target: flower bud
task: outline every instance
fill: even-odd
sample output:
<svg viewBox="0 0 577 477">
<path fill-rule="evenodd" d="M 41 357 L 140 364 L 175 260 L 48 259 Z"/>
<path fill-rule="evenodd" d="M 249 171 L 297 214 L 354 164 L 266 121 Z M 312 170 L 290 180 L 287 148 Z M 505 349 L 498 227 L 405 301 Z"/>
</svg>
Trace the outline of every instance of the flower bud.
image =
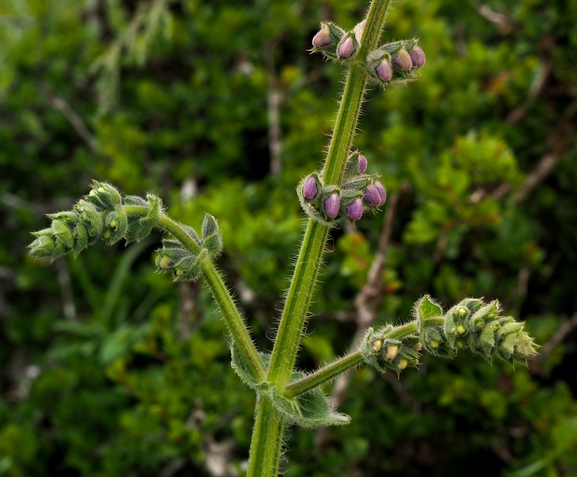
<svg viewBox="0 0 577 477">
<path fill-rule="evenodd" d="M 374 185 L 378 192 L 380 199 L 380 204 L 378 205 L 383 205 L 386 201 L 387 195 L 386 190 L 380 181 L 376 181 Z"/>
<path fill-rule="evenodd" d="M 362 217 L 363 211 L 363 206 L 362 199 L 358 198 L 353 201 L 353 202 L 346 206 L 346 213 L 349 219 L 354 220 L 352 221 L 358 220 Z"/>
<path fill-rule="evenodd" d="M 411 58 L 413 68 L 417 69 L 422 67 L 426 62 L 426 60 L 424 52 L 418 45 L 415 45 L 410 54 L 410 60 Z"/>
<path fill-rule="evenodd" d="M 173 267 L 174 266 L 174 262 L 167 256 L 163 255 L 159 255 L 156 260 L 155 262 L 157 266 L 158 267 L 164 269 L 169 269 Z"/>
<path fill-rule="evenodd" d="M 387 82 L 391 80 L 393 74 L 391 65 L 387 59 L 383 59 L 378 65 L 375 69 L 377 75 L 383 82 Z"/>
<path fill-rule="evenodd" d="M 339 202 L 340 202 L 338 193 L 335 192 L 326 199 L 324 203 L 326 215 L 331 218 L 335 218 L 339 212 Z"/>
<path fill-rule="evenodd" d="M 355 52 L 355 48 L 353 38 L 349 36 L 341 43 L 339 47 L 338 52 L 339 57 L 345 59 L 351 57 L 354 52 Z"/>
<path fill-rule="evenodd" d="M 403 47 L 398 51 L 397 55 L 393 61 L 396 66 L 403 71 L 408 71 L 413 67 L 411 57 L 407 51 Z"/>
<path fill-rule="evenodd" d="M 378 207 L 381 203 L 381 198 L 379 192 L 374 184 L 369 184 L 365 190 L 364 197 L 364 201 L 369 205 L 374 207 Z"/>
<path fill-rule="evenodd" d="M 306 200 L 311 200 L 315 198 L 318 192 L 317 187 L 316 181 L 314 177 L 310 177 L 305 183 L 303 189 L 303 195 Z"/>
<path fill-rule="evenodd" d="M 372 344 L 372 348 L 375 352 L 379 352 L 381 350 L 383 342 L 382 340 L 374 340 Z"/>
<path fill-rule="evenodd" d="M 408 365 L 408 360 L 403 358 L 400 358 L 397 362 L 397 364 L 400 370 L 404 370 Z"/>
<path fill-rule="evenodd" d="M 399 348 L 396 344 L 391 346 L 387 346 L 384 351 L 385 356 L 390 360 L 394 359 L 397 355 L 399 350 Z"/>
<path fill-rule="evenodd" d="M 368 164 L 368 162 L 365 156 L 363 155 L 359 155 L 358 158 L 358 172 L 359 174 L 363 174 L 366 172 Z"/>
<path fill-rule="evenodd" d="M 331 44 L 331 37 L 330 32 L 328 28 L 323 28 L 315 34 L 312 41 L 312 45 L 316 48 L 325 48 Z"/>
<path fill-rule="evenodd" d="M 58 220 L 52 220 L 52 228 L 54 232 L 55 237 L 68 249 L 72 249 L 74 245 L 74 239 L 72 231 L 64 221 Z"/>
</svg>

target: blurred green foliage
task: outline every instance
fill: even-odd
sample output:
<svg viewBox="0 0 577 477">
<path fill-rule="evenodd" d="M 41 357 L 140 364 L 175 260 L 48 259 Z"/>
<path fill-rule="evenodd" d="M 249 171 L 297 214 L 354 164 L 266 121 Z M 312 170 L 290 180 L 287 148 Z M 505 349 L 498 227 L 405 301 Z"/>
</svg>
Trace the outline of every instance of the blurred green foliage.
<svg viewBox="0 0 577 477">
<path fill-rule="evenodd" d="M 31 231 L 46 227 L 45 213 L 67 208 L 87 190 L 91 179 L 112 181 L 126 193 L 158 192 L 176 219 L 198 227 L 205 211 L 218 217 L 226 245 L 220 265 L 246 313 L 261 349 L 268 349 L 304 220 L 293 187 L 322 160 L 343 75 L 342 69 L 306 52 L 321 20 L 333 20 L 351 29 L 365 11 L 366 3 L 338 0 L 213 1 L 183 0 L 13 0 L 0 3 L 0 336 L 0 476 L 140 476 L 231 475 L 242 472 L 250 442 L 254 397 L 231 370 L 223 325 L 207 292 L 198 284 L 173 285 L 167 277 L 152 273 L 157 237 L 126 249 L 95 247 L 78 256 L 49 263 L 30 260 L 24 251 Z M 428 291 L 448 306 L 466 295 L 500 299 L 506 311 L 524 319 L 545 353 L 527 370 L 487 364 L 467 354 L 452 361 L 426 360 L 422 368 L 389 381 L 366 368 L 352 376 L 341 409 L 354 418 L 350 426 L 329 429 L 320 443 L 318 431 L 292 429 L 286 467 L 294 476 L 552 476 L 577 475 L 577 336 L 566 319 L 577 311 L 577 142 L 577 1 L 511 0 L 464 1 L 440 0 L 398 0 L 388 17 L 386 40 L 417 36 L 428 57 L 420 80 L 404 88 L 370 92 L 356 142 L 392 194 L 399 194 L 382 282 L 384 292 L 377 321 L 403 322 L 415 300 Z M 307 370 L 344 352 L 357 326 L 334 318 L 346 316 L 375 256 L 383 216 L 364 217 L 355 230 L 335 230 L 316 299 L 300 363 Z"/>
</svg>

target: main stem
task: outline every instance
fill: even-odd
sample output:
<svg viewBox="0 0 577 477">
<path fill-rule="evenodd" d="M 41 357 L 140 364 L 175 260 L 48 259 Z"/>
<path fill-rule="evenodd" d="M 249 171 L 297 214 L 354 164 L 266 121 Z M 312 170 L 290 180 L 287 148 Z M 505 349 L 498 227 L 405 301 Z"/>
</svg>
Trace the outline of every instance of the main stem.
<svg viewBox="0 0 577 477">
<path fill-rule="evenodd" d="M 266 380 L 282 394 L 290 382 L 309 307 L 321 264 L 329 227 L 309 219 L 287 296 L 274 345 Z M 353 63 L 350 67 L 323 170 L 323 180 L 326 185 L 340 185 L 349 153 L 351 149 L 368 77 L 365 67 L 358 63 Z M 257 403 L 247 477 L 272 477 L 278 474 L 280 451 L 285 423 L 284 419 L 265 397 L 261 396 Z M 357 57 L 362 59 L 377 46 L 391 0 L 373 0 L 369 8 L 365 27 Z"/>
</svg>

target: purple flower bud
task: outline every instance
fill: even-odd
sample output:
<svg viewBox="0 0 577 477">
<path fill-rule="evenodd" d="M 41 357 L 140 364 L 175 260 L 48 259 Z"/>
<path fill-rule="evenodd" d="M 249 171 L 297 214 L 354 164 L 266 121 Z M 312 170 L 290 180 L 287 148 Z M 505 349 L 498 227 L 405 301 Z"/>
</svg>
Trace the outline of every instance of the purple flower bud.
<svg viewBox="0 0 577 477">
<path fill-rule="evenodd" d="M 358 170 L 359 174 L 364 174 L 367 168 L 368 164 L 366 157 L 363 155 L 359 155 L 358 158 Z"/>
<path fill-rule="evenodd" d="M 328 28 L 324 28 L 317 32 L 313 38 L 312 43 L 315 48 L 322 48 L 326 47 L 330 45 L 332 40 L 331 39 L 330 32 Z"/>
<path fill-rule="evenodd" d="M 380 202 L 379 206 L 384 204 L 386 201 L 387 195 L 386 190 L 382 183 L 378 181 L 376 181 L 374 185 L 378 192 L 380 198 Z"/>
<path fill-rule="evenodd" d="M 375 70 L 377 75 L 382 81 L 387 82 L 391 80 L 392 78 L 392 68 L 388 60 L 387 59 L 383 59 L 376 68 Z"/>
<path fill-rule="evenodd" d="M 316 181 L 314 177 L 310 177 L 305 183 L 303 189 L 303 195 L 306 200 L 311 200 L 315 198 L 317 194 L 317 186 Z"/>
<path fill-rule="evenodd" d="M 417 69 L 422 67 L 426 62 L 426 60 L 424 52 L 418 45 L 415 45 L 410 54 L 410 56 L 412 63 L 413 67 Z"/>
<path fill-rule="evenodd" d="M 354 43 L 352 37 L 347 37 L 341 44 L 339 47 L 338 54 L 340 58 L 348 58 L 354 53 L 355 49 Z"/>
<path fill-rule="evenodd" d="M 346 206 L 346 213 L 349 219 L 354 220 L 358 220 L 362 217 L 363 211 L 363 206 L 362 199 L 358 198 L 353 201 L 353 202 Z"/>
<path fill-rule="evenodd" d="M 377 189 L 374 184 L 369 184 L 365 190 L 364 197 L 364 201 L 369 205 L 374 207 L 378 207 L 381 203 L 381 198 L 379 193 Z"/>
<path fill-rule="evenodd" d="M 326 199 L 324 203 L 326 213 L 329 218 L 334 218 L 338 215 L 339 211 L 339 195 L 335 192 Z"/>
<path fill-rule="evenodd" d="M 413 67 L 411 57 L 407 51 L 402 47 L 397 54 L 394 60 L 394 64 L 400 69 L 404 71 L 408 71 Z"/>
</svg>

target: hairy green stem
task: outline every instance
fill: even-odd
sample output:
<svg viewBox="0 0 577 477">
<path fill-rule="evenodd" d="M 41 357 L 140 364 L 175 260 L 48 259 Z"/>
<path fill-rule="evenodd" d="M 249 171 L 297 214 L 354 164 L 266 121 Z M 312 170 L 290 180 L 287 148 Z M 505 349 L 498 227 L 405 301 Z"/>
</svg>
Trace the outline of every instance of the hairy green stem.
<svg viewBox="0 0 577 477">
<path fill-rule="evenodd" d="M 309 219 L 281 317 L 268 371 L 267 380 L 283 393 L 291 379 L 301 338 L 321 263 L 329 227 Z M 323 171 L 323 180 L 326 185 L 332 184 L 339 185 L 342 180 L 348 155 L 351 149 L 366 87 L 368 74 L 362 65 L 353 63 L 350 67 L 340 104 Z M 253 432 L 249 462 L 248 477 L 273 477 L 278 471 L 283 434 L 284 420 L 269 401 L 261 397 L 257 405 L 255 426 Z M 363 55 L 375 48 L 384 24 L 390 0 L 373 0 L 368 12 L 359 55 Z M 271 462 L 271 455 L 277 462 Z"/>
<path fill-rule="evenodd" d="M 255 422 L 251 441 L 250 454 L 247 472 L 247 477 L 273 477 L 278 475 L 285 421 L 283 416 L 275 409 L 271 401 L 260 394 L 257 404 L 255 414 Z"/>
<path fill-rule="evenodd" d="M 268 372 L 268 380 L 276 385 L 278 389 L 283 389 L 290 380 L 308 310 L 321 264 L 321 260 L 329 228 L 310 219 L 305 234 L 283 311 L 273 350 Z"/>
<path fill-rule="evenodd" d="M 357 352 L 347 355 L 320 369 L 300 380 L 292 383 L 285 390 L 284 396 L 288 398 L 292 398 L 311 390 L 324 383 L 336 377 L 344 372 L 364 363 L 364 358 L 359 350 Z"/>
<path fill-rule="evenodd" d="M 207 259 L 202 262 L 203 275 L 210 290 L 229 328 L 231 336 L 238 348 L 240 353 L 250 370 L 253 377 L 259 382 L 263 382 L 266 378 L 266 371 L 243 320 L 237 308 L 220 275 L 211 260 Z M 200 249 L 198 245 L 177 222 L 166 216 L 162 215 L 157 226 L 169 232 L 184 246 L 193 253 L 199 254 Z"/>
<path fill-rule="evenodd" d="M 266 380 L 266 371 L 243 320 L 219 273 L 210 259 L 202 260 L 203 276 L 223 316 L 239 352 L 246 363 L 253 377 L 260 383 Z M 199 245 L 183 228 L 179 223 L 162 213 L 157 225 L 158 228 L 169 233 L 193 254 L 199 255 L 201 250 Z M 128 216 L 145 216 L 148 212 L 148 208 L 141 206 L 124 206 L 125 211 Z"/>
</svg>

